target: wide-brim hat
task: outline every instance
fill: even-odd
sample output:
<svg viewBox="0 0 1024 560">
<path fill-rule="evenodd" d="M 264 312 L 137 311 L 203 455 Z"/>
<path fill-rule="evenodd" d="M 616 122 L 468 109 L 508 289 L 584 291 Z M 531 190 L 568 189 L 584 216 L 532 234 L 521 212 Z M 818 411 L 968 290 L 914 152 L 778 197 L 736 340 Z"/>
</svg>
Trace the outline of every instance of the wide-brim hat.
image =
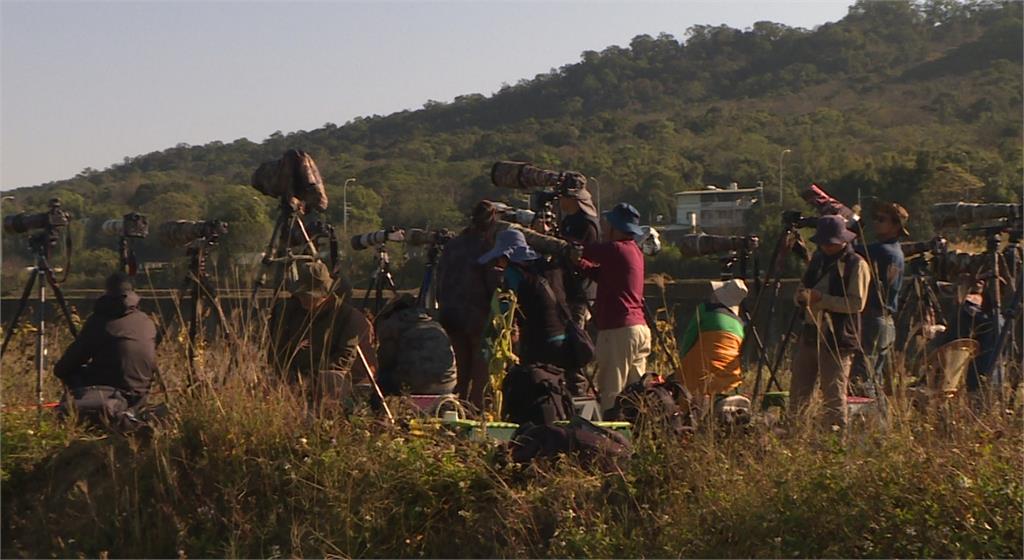
<svg viewBox="0 0 1024 560">
<path fill-rule="evenodd" d="M 817 245 L 832 244 L 843 244 L 848 243 L 856 238 L 856 234 L 846 227 L 846 221 L 842 216 L 836 215 L 829 215 L 818 218 L 817 222 L 816 233 L 809 239 Z"/>
<path fill-rule="evenodd" d="M 642 235 L 643 233 L 640 223 L 640 215 L 636 208 L 627 203 L 620 203 L 611 210 L 604 213 L 604 217 L 613 228 L 624 233 L 634 236 Z"/>
<path fill-rule="evenodd" d="M 749 291 L 744 281 L 740 279 L 732 279 L 725 281 L 710 281 L 712 294 L 716 301 L 736 311 L 749 292 Z"/>
<path fill-rule="evenodd" d="M 491 250 L 479 257 L 478 264 L 486 264 L 496 259 L 501 256 L 505 256 L 511 261 L 515 263 L 520 263 L 538 259 L 538 255 L 533 249 L 529 247 L 522 232 L 515 229 L 510 229 L 499 232 L 496 237 L 495 246 Z"/>
<path fill-rule="evenodd" d="M 900 227 L 900 234 L 905 237 L 909 237 L 910 233 L 907 228 L 906 225 L 909 220 L 909 212 L 902 206 L 897 203 L 891 202 L 879 202 L 875 208 L 875 214 L 884 214 L 894 220 Z"/>
<path fill-rule="evenodd" d="M 298 264 L 298 276 L 296 280 L 292 282 L 289 292 L 293 295 L 306 295 L 320 298 L 325 297 L 331 293 L 333 289 L 334 281 L 327 266 L 323 262 L 317 261 L 312 262 L 302 263 Z"/>
<path fill-rule="evenodd" d="M 591 194 L 584 186 L 580 188 L 568 189 L 562 195 L 577 201 L 580 209 L 586 215 L 596 218 L 598 213 Z"/>
</svg>

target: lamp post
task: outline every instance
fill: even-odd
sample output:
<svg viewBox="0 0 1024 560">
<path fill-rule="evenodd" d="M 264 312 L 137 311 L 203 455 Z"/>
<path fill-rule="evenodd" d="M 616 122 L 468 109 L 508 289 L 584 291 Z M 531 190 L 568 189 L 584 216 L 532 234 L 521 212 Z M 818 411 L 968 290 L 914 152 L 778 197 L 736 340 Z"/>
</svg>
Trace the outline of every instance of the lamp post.
<svg viewBox="0 0 1024 560">
<path fill-rule="evenodd" d="M 347 221 L 348 217 L 347 196 L 347 187 L 350 182 L 355 182 L 356 178 L 352 177 L 347 179 L 344 183 L 343 188 L 343 238 L 347 239 Z"/>
<path fill-rule="evenodd" d="M 783 202 L 783 159 L 786 154 L 791 153 L 792 149 L 785 149 L 780 152 L 779 159 L 779 177 L 780 207 Z"/>
<path fill-rule="evenodd" d="M 588 178 L 596 184 L 596 203 L 598 214 L 600 214 L 601 208 L 601 195 L 600 184 L 599 180 L 595 177 L 590 177 Z"/>
</svg>

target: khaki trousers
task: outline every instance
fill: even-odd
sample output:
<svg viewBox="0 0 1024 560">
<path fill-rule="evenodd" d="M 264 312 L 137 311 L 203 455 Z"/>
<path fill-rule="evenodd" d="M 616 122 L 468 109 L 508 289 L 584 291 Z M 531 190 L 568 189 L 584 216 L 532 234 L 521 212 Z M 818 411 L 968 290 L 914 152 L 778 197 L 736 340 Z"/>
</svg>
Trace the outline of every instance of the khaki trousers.
<svg viewBox="0 0 1024 560">
<path fill-rule="evenodd" d="M 801 414 L 805 411 L 814 391 L 816 385 L 820 380 L 825 410 L 825 420 L 827 428 L 835 425 L 845 429 L 847 422 L 847 394 L 849 375 L 852 359 L 852 352 L 843 350 L 837 351 L 828 347 L 824 342 L 818 343 L 815 336 L 804 335 L 800 337 L 792 363 L 792 376 L 790 394 L 792 413 Z"/>
<path fill-rule="evenodd" d="M 651 333 L 647 325 L 642 324 L 615 329 L 599 331 L 596 343 L 597 382 L 602 412 L 613 407 L 616 397 L 626 385 L 639 380 L 645 372 L 647 358 L 651 350 Z"/>
</svg>

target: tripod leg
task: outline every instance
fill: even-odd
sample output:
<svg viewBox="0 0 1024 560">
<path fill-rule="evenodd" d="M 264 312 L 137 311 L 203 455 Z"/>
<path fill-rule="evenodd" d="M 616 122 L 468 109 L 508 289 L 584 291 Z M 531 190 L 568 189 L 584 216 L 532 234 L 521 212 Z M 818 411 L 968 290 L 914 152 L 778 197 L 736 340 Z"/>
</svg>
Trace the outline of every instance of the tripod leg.
<svg viewBox="0 0 1024 560">
<path fill-rule="evenodd" d="M 46 274 L 46 279 L 54 293 L 59 306 L 67 322 L 69 330 L 73 337 L 77 338 L 78 334 L 78 330 L 73 321 L 71 312 L 63 293 L 59 285 L 56 281 L 51 272 Z"/>
<path fill-rule="evenodd" d="M 193 276 L 192 283 L 191 295 L 193 306 L 192 316 L 190 317 L 187 346 L 189 367 L 187 383 L 190 390 L 194 387 L 197 375 L 196 364 L 196 344 L 200 322 L 200 316 L 202 312 L 201 292 L 199 286 L 199 280 Z"/>
<path fill-rule="evenodd" d="M 0 356 L 6 353 L 6 350 L 17 324 L 19 317 L 23 313 L 37 277 L 39 273 L 39 269 L 33 269 L 27 281 L 15 312 L 12 316 L 6 330 L 3 342 L 0 348 Z"/>
<path fill-rule="evenodd" d="M 371 384 L 373 386 L 376 397 L 378 398 L 389 422 L 393 422 L 394 418 L 384 398 L 382 391 L 368 362 L 360 346 L 356 346 L 357 354 L 366 371 Z"/>
</svg>

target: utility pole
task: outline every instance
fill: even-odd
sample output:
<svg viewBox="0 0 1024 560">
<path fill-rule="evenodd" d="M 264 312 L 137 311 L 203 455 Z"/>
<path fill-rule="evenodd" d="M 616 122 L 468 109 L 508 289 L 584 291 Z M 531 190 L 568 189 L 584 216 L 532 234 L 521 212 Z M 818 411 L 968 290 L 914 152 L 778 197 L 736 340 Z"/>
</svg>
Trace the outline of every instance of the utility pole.
<svg viewBox="0 0 1024 560">
<path fill-rule="evenodd" d="M 783 202 L 783 159 L 786 154 L 791 153 L 792 149 L 785 149 L 780 152 L 779 159 L 779 179 L 780 207 Z"/>
<path fill-rule="evenodd" d="M 356 177 L 346 179 L 343 186 L 343 239 L 348 239 L 347 225 L 348 217 L 347 192 L 347 187 L 350 182 L 356 182 Z"/>
</svg>

